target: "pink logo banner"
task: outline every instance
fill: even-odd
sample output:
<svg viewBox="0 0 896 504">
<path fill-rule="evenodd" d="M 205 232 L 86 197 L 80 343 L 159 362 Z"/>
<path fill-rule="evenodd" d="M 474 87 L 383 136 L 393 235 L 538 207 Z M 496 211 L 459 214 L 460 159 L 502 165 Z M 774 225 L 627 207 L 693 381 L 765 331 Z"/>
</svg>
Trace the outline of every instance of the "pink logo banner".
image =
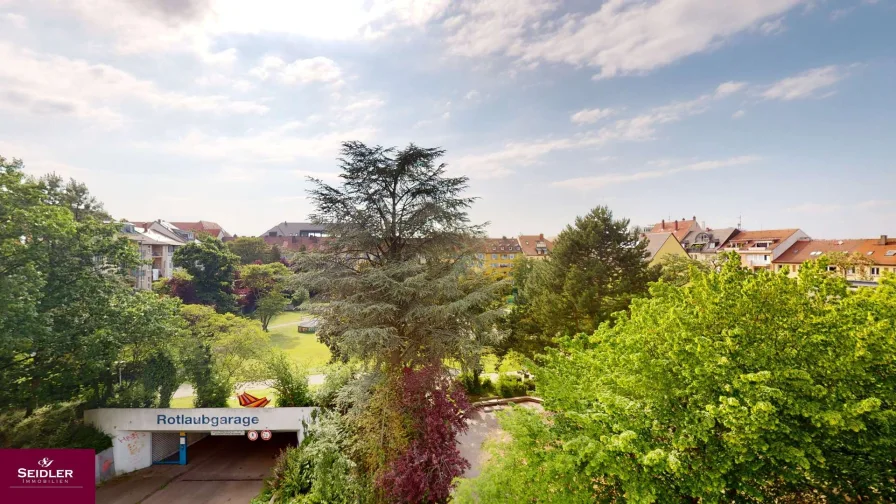
<svg viewBox="0 0 896 504">
<path fill-rule="evenodd" d="M 93 504 L 95 500 L 95 451 L 90 449 L 0 449 L 0 502 L 21 502 L 31 504 L 55 504 L 59 503 L 76 504 Z"/>
</svg>

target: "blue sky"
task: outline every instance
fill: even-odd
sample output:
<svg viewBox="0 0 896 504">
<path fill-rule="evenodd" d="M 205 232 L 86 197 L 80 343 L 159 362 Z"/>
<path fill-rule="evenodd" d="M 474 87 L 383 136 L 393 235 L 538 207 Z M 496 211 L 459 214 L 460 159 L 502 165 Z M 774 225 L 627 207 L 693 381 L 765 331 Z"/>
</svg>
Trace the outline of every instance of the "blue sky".
<svg viewBox="0 0 896 504">
<path fill-rule="evenodd" d="M 446 148 L 450 173 L 470 176 L 470 193 L 481 198 L 470 214 L 476 222 L 488 221 L 491 236 L 558 232 L 577 216 L 602 203 L 638 224 L 695 216 L 712 228 L 741 224 L 747 229 L 799 227 L 818 239 L 896 235 L 896 29 L 896 0 L 755 0 L 739 2 L 708 0 L 432 0 L 354 0 L 321 2 L 284 0 L 70 0 L 65 2 L 0 0 L 0 156 L 23 158 L 32 173 L 52 171 L 84 181 L 118 219 L 215 220 L 233 233 L 255 235 L 284 220 L 301 221 L 309 214 L 306 175 L 333 180 L 339 143 L 345 140 L 403 146 L 410 142 Z"/>
</svg>

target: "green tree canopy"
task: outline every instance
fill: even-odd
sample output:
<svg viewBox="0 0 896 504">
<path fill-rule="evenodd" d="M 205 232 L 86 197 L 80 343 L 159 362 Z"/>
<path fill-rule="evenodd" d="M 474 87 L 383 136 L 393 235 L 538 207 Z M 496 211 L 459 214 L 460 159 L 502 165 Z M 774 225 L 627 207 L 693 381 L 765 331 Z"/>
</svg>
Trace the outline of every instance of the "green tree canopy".
<svg viewBox="0 0 896 504">
<path fill-rule="evenodd" d="M 174 265 L 187 271 L 193 278 L 192 282 L 195 289 L 195 294 L 200 303 L 213 306 L 221 313 L 235 312 L 236 308 L 236 299 L 233 293 L 233 284 L 240 258 L 234 254 L 218 239 L 208 236 L 200 236 L 197 241 L 192 242 L 176 249 L 173 258 Z"/>
<path fill-rule="evenodd" d="M 265 242 L 263 238 L 257 237 L 238 237 L 231 241 L 227 242 L 227 247 L 231 252 L 239 257 L 240 264 L 244 265 L 258 263 L 274 263 L 280 261 L 280 253 L 279 249 L 276 250 Z"/>
<path fill-rule="evenodd" d="M 568 225 L 557 237 L 553 251 L 547 260 L 536 262 L 522 288 L 523 294 L 530 304 L 531 316 L 544 332 L 550 335 L 561 333 L 591 332 L 602 322 L 610 319 L 613 313 L 626 309 L 633 298 L 646 293 L 648 284 L 655 276 L 647 266 L 645 245 L 627 219 L 616 219 L 607 207 L 599 206 L 583 217 L 577 217 L 573 225 Z"/>
<path fill-rule="evenodd" d="M 459 491 L 458 502 L 518 502 L 533 499 L 543 502 L 795 502 L 892 501 L 896 496 L 896 436 L 896 278 L 890 276 L 876 289 L 848 290 L 845 280 L 825 273 L 827 261 L 804 265 L 797 280 L 767 271 L 754 273 L 741 268 L 736 257 L 724 263 L 720 271 L 697 271 L 687 287 L 660 283 L 651 286 L 651 297 L 634 300 L 630 316 L 619 315 L 615 325 L 604 324 L 589 338 L 568 339 L 559 349 L 550 350 L 536 374 L 538 391 L 550 416 L 520 410 L 502 420 L 513 441 L 500 446 L 501 454 L 480 478 Z"/>
<path fill-rule="evenodd" d="M 474 343 L 476 333 L 494 333 L 490 330 L 498 313 L 491 304 L 502 286 L 470 270 L 474 257 L 471 246 L 481 235 L 482 227 L 470 223 L 466 212 L 474 199 L 462 196 L 468 179 L 445 177 L 445 164 L 436 164 L 444 150 L 410 145 L 404 149 L 370 147 L 358 142 L 343 143 L 341 163 L 341 186 L 331 186 L 313 178 L 314 188 L 308 193 L 317 208 L 312 220 L 327 226 L 329 238 L 324 252 L 299 255 L 297 263 L 308 283 L 327 302 L 315 308 L 323 322 L 316 335 L 338 356 L 370 359 L 397 370 L 406 365 L 460 356 L 462 347 Z"/>
<path fill-rule="evenodd" d="M 29 413 L 42 403 L 71 399 L 102 378 L 96 373 L 108 373 L 93 364 L 99 362 L 111 368 L 110 358 L 116 352 L 114 325 L 117 300 L 130 292 L 127 271 L 138 264 L 139 256 L 128 240 L 120 236 L 118 224 L 104 222 L 105 214 L 83 185 L 73 181 L 63 184 L 59 178 L 51 176 L 36 180 L 23 174 L 21 161 L 0 158 L 0 373 L 6 386 L 0 396 L 16 407 L 25 399 Z"/>
</svg>

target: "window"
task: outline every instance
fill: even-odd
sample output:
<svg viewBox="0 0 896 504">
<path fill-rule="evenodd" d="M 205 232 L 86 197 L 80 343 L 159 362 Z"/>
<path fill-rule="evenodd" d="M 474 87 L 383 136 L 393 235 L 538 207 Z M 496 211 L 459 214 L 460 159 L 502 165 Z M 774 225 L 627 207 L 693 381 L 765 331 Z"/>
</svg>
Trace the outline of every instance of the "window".
<svg viewBox="0 0 896 504">
<path fill-rule="evenodd" d="M 878 276 L 880 273 L 880 268 L 878 267 L 874 267 L 870 268 L 871 275 L 876 276 Z"/>
<path fill-rule="evenodd" d="M 497 268 L 498 266 L 498 264 L 496 263 L 492 263 L 491 266 L 493 268 Z"/>
<path fill-rule="evenodd" d="M 888 250 L 885 254 L 885 256 L 889 257 L 896 256 L 896 250 Z"/>
<path fill-rule="evenodd" d="M 797 265 L 791 265 L 791 272 L 796 272 L 798 267 Z"/>
<path fill-rule="evenodd" d="M 508 258 L 512 260 L 515 258 L 515 254 L 509 254 Z"/>
<path fill-rule="evenodd" d="M 754 244 L 755 247 L 762 248 L 768 248 L 769 244 L 768 242 L 758 242 Z"/>
<path fill-rule="evenodd" d="M 769 260 L 769 256 L 768 255 L 764 255 L 763 258 L 766 262 L 767 261 Z"/>
<path fill-rule="evenodd" d="M 491 254 L 491 259 L 495 260 L 496 259 L 498 258 L 498 254 Z"/>
<path fill-rule="evenodd" d="M 484 254 L 480 253 L 479 253 L 476 255 L 477 259 L 484 259 Z"/>
<path fill-rule="evenodd" d="M 835 272 L 837 270 L 836 266 L 829 266 L 828 265 L 827 270 L 831 272 Z"/>
<path fill-rule="evenodd" d="M 502 245 L 500 248 L 501 252 L 502 251 L 504 250 L 504 246 Z"/>
<path fill-rule="evenodd" d="M 855 274 L 856 271 L 854 267 L 852 267 L 848 269 L 848 273 L 851 274 Z"/>
<path fill-rule="evenodd" d="M 501 259 L 505 259 L 509 258 L 507 256 L 507 254 L 501 254 Z"/>
</svg>

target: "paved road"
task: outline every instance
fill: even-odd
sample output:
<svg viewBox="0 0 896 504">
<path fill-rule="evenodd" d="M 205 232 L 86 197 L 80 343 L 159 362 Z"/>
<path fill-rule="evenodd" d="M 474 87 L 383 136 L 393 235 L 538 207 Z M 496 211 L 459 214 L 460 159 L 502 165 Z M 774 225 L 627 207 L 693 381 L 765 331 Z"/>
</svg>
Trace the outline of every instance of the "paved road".
<svg viewBox="0 0 896 504">
<path fill-rule="evenodd" d="M 96 502 L 100 504 L 246 504 L 261 491 L 264 478 L 268 477 L 277 456 L 281 449 L 296 442 L 296 433 L 275 433 L 271 441 L 249 441 L 245 436 L 230 436 L 208 437 L 190 447 L 188 451 L 189 463 L 185 466 L 154 466 L 111 481 L 97 489 Z"/>
</svg>

